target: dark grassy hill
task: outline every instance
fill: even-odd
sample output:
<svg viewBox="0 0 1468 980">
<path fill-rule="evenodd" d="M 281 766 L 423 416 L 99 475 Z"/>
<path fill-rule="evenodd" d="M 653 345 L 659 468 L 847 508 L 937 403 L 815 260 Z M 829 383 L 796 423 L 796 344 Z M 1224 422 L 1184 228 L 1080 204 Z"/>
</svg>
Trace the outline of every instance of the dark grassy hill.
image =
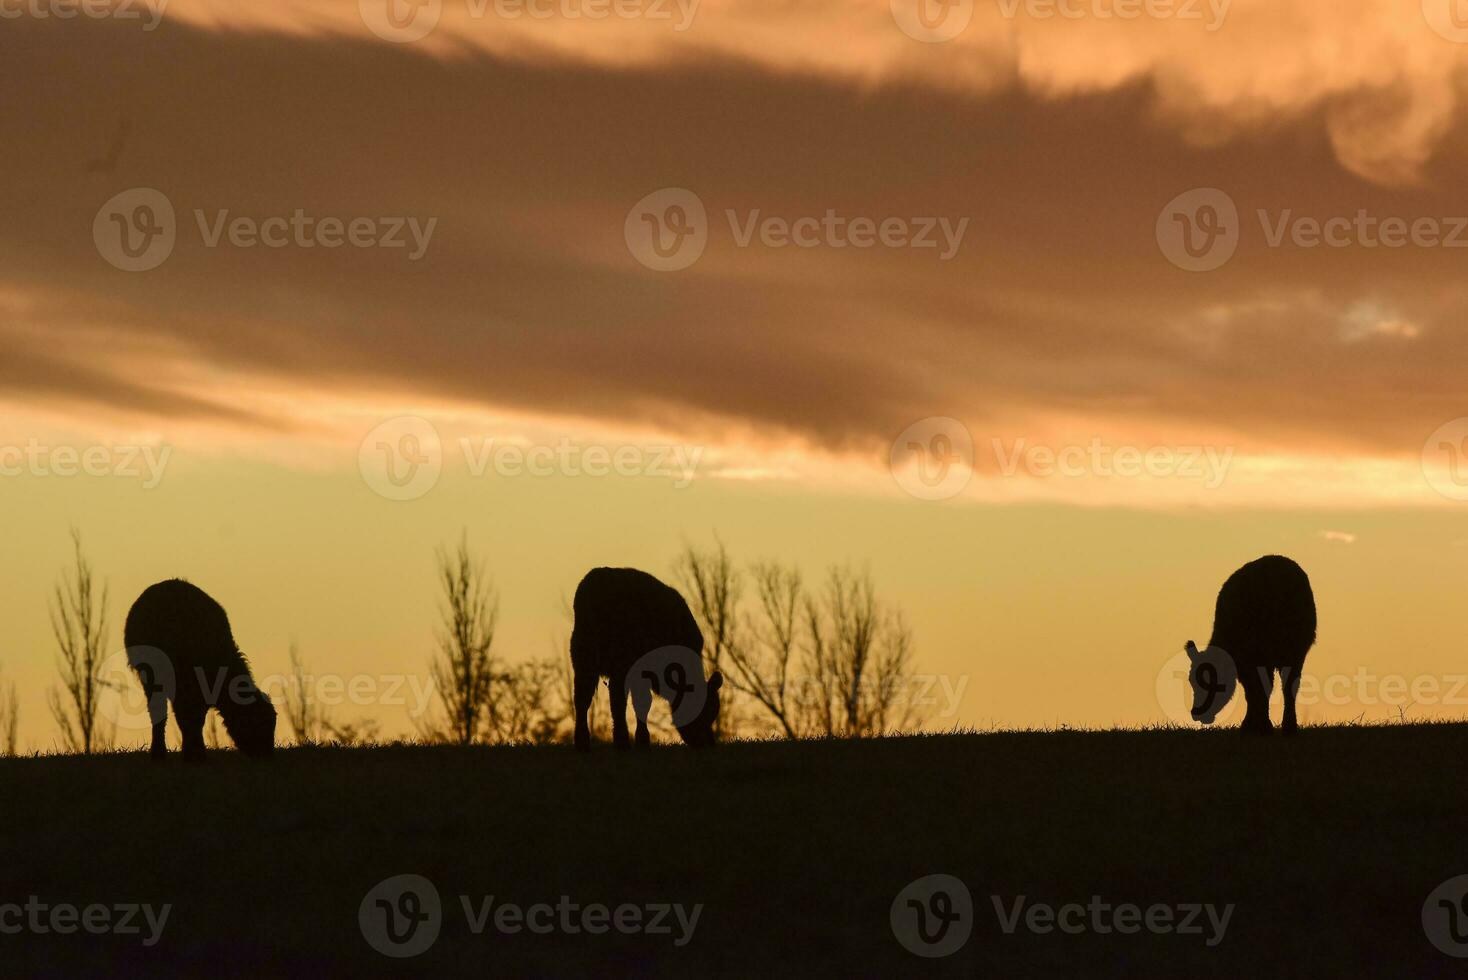
<svg viewBox="0 0 1468 980">
<path fill-rule="evenodd" d="M 285 750 L 264 764 L 221 751 L 200 767 L 130 755 L 0 760 L 0 928 L 6 903 L 172 905 L 161 939 L 149 949 L 140 935 L 0 933 L 0 974 L 234 974 L 564 976 L 793 976 L 1286 975 L 1464 976 L 1468 963 L 1437 952 L 1423 932 L 1422 904 L 1437 885 L 1468 870 L 1468 725 L 1309 729 L 1296 739 L 1250 739 L 1233 732 L 1075 732 L 917 737 L 859 742 L 734 744 L 698 754 L 678 747 L 625 756 L 602 746 L 588 758 L 560 748 L 451 749 L 420 747 Z M 1096 932 L 1089 908 L 1083 933 L 1001 931 L 992 896 L 1009 912 L 1020 895 L 1029 904 L 1234 905 L 1223 939 L 1211 948 L 1206 917 L 1200 934 Z M 498 904 L 663 905 L 703 906 L 686 944 L 672 912 L 670 934 L 471 931 L 460 896 L 477 909 L 489 895 Z M 951 957 L 922 960 L 900 946 L 889 919 L 894 900 L 911 881 L 938 872 L 961 878 L 973 896 L 972 936 Z M 381 880 L 405 873 L 429 878 L 443 902 L 440 935 L 419 957 L 392 960 L 370 947 L 357 918 L 365 896 Z M 422 908 L 391 898 L 388 906 L 402 916 Z"/>
</svg>

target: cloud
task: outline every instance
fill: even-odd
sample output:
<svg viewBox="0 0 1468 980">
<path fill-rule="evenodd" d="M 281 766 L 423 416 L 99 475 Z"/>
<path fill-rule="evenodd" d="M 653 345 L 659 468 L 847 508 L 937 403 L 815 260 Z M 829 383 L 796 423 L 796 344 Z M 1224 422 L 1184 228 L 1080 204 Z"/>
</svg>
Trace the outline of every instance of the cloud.
<svg viewBox="0 0 1468 980">
<path fill-rule="evenodd" d="M 982 96 L 1017 88 L 1048 102 L 1145 87 L 1157 116 L 1201 145 L 1212 145 L 1291 122 L 1320 119 L 1332 147 L 1348 170 L 1389 184 L 1415 181 L 1453 125 L 1468 47 L 1445 39 L 1449 1 L 1342 0 L 1325 8 L 1313 0 L 1199 0 L 1127 5 L 1108 0 L 1000 0 L 944 7 L 944 16 L 964 17 L 962 28 L 942 43 L 922 43 L 903 31 L 894 8 L 914 7 L 917 0 L 814 0 L 794 6 L 781 0 L 627 0 L 598 17 L 592 0 L 435 0 L 424 6 L 433 29 L 412 46 L 454 60 L 476 51 L 534 64 L 565 59 L 617 68 L 680 67 L 722 59 L 768 71 L 873 87 L 911 82 Z M 370 27 L 389 0 L 301 0 L 289 5 L 233 5 L 210 0 L 171 0 L 168 16 L 221 31 L 271 30 L 306 36 L 379 40 Z"/>
<path fill-rule="evenodd" d="M 889 439 L 919 417 L 953 415 L 986 437 L 1231 446 L 1246 456 L 1381 456 L 1413 465 L 1426 434 L 1464 411 L 1454 370 L 1468 350 L 1454 323 L 1465 299 L 1456 250 L 1270 247 L 1257 214 L 1450 216 L 1459 202 L 1442 177 L 1463 166 L 1467 148 L 1453 125 L 1461 51 L 1403 13 L 1372 4 L 1235 3 L 1216 33 L 1180 23 L 994 20 L 987 6 L 955 45 L 920 44 L 894 28 L 886 3 L 857 8 L 706 1 L 686 33 L 649 24 L 475 21 L 448 3 L 443 28 L 422 44 L 392 45 L 365 31 L 353 3 L 231 8 L 174 0 L 157 32 L 88 19 L 7 22 L 0 79 L 13 98 L 0 158 L 0 341 L 8 350 L 0 376 L 9 410 L 289 433 L 318 424 L 317 403 L 421 404 L 655 428 L 696 440 L 884 458 Z M 289 219 L 298 212 L 310 219 L 439 219 L 430 247 L 416 263 L 394 248 L 209 245 L 215 219 Z M 740 244 L 738 229 L 751 219 L 795 222 L 833 212 L 845 219 L 969 222 L 951 261 L 934 249 Z M 1212 273 L 1184 273 L 1161 255 L 1153 230 L 1166 202 L 1196 186 L 1222 186 L 1239 206 L 1241 239 L 1233 260 Z M 131 186 L 160 190 L 178 214 L 178 243 L 157 270 L 126 274 L 101 259 L 91 233 L 100 205 Z M 692 189 L 708 212 L 707 249 L 687 270 L 657 273 L 636 262 L 623 236 L 631 205 L 664 186 Z M 122 132 L 127 136 L 110 171 L 96 168 Z"/>
</svg>

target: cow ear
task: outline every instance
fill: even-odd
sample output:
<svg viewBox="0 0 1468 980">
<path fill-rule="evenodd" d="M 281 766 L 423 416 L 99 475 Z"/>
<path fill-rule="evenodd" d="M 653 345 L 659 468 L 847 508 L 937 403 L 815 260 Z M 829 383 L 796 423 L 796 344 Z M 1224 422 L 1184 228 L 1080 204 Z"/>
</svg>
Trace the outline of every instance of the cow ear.
<svg viewBox="0 0 1468 980">
<path fill-rule="evenodd" d="M 1189 640 L 1186 644 L 1186 651 L 1190 661 L 1194 661 L 1198 659 L 1199 653 L 1193 641 Z"/>
<path fill-rule="evenodd" d="M 724 679 L 722 673 L 716 670 L 709 679 L 709 690 L 716 691 L 721 688 Z"/>
</svg>

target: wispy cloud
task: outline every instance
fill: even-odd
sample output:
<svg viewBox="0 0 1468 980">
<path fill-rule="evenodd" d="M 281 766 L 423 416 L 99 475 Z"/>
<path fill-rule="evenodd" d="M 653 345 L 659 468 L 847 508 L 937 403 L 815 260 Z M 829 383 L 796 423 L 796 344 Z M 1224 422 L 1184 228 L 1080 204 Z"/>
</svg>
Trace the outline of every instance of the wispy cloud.
<svg viewBox="0 0 1468 980">
<path fill-rule="evenodd" d="M 648 24 L 466 19 L 463 4 L 445 3 L 444 28 L 422 44 L 390 45 L 364 29 L 355 1 L 243 7 L 175 0 L 152 35 L 115 21 L 7 21 L 0 85 L 34 95 L 8 104 L 15 140 L 1 141 L 0 398 L 12 426 L 38 415 L 163 432 L 204 425 L 306 439 L 337 422 L 316 412 L 317 399 L 363 407 L 424 404 L 653 430 L 696 445 L 729 446 L 730 477 L 767 479 L 809 468 L 761 458 L 767 445 L 882 465 L 894 434 L 925 416 L 959 417 L 978 438 L 1146 446 L 1206 443 L 1238 453 L 1222 490 L 1168 502 L 1223 502 L 1255 472 L 1255 497 L 1408 499 L 1423 484 L 1418 458 L 1427 435 L 1463 411 L 1457 367 L 1468 355 L 1468 335 L 1449 329 L 1468 300 L 1456 251 L 1267 248 L 1253 214 L 1259 209 L 1443 217 L 1462 207 L 1449 176 L 1468 164 L 1468 146 L 1447 137 L 1465 45 L 1450 45 L 1399 7 L 1236 1 L 1217 32 L 1175 23 L 1002 19 L 986 4 L 953 45 L 921 44 L 894 27 L 889 6 L 706 1 L 683 33 Z M 210 245 L 208 231 L 219 214 L 260 222 L 297 213 L 315 219 L 437 218 L 433 243 L 418 262 L 388 248 Z M 838 218 L 969 221 L 951 262 L 919 249 L 741 244 L 738 228 L 753 217 L 791 222 Z M 1227 182 L 1245 230 L 1233 261 L 1211 274 L 1186 274 L 1161 256 L 1153 233 L 1162 206 L 1182 190 Z M 102 203 L 133 187 L 156 188 L 178 213 L 178 240 L 166 262 L 149 272 L 123 273 L 101 258 L 91 232 Z M 636 262 L 623 235 L 632 205 L 663 186 L 692 190 L 707 210 L 707 248 L 686 270 L 658 273 Z M 975 483 L 974 493 L 1002 497 L 1022 485 L 1084 503 L 1094 491 L 1077 481 Z M 1146 504 L 1118 481 L 1106 499 Z M 118 144 L 106 173 L 88 165 Z"/>
</svg>

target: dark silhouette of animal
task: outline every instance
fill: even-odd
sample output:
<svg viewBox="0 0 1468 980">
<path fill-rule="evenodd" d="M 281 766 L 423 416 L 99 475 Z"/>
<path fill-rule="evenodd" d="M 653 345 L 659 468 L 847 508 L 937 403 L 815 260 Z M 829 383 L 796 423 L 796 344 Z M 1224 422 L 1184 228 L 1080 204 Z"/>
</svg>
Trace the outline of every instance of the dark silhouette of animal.
<svg viewBox="0 0 1468 980">
<path fill-rule="evenodd" d="M 242 752 L 255 757 L 267 756 L 273 750 L 276 712 L 268 696 L 254 685 L 247 660 L 237 647 L 224 609 L 204 591 L 186 581 L 174 579 L 156 584 L 145 590 L 131 607 L 125 625 L 124 638 L 130 665 L 139 676 L 148 700 L 152 733 L 151 754 L 154 759 L 166 758 L 165 735 L 168 702 L 172 701 L 186 759 L 197 761 L 205 757 L 203 730 L 208 709 L 216 708 L 232 741 Z"/>
<path fill-rule="evenodd" d="M 601 567 L 589 571 L 577 587 L 573 603 L 574 623 L 569 648 L 574 672 L 575 744 L 582 752 L 590 749 L 591 739 L 587 716 L 600 677 L 607 677 L 615 747 L 628 748 L 626 705 L 630 693 L 636 718 L 636 746 L 645 748 L 650 742 L 646 721 L 654 693 L 668 700 L 674 724 L 686 745 L 703 746 L 714 742 L 713 728 L 719 713 L 722 676 L 717 670 L 705 680 L 702 662 L 703 636 L 682 595 L 650 574 L 635 569 Z"/>
<path fill-rule="evenodd" d="M 1280 673 L 1285 705 L 1281 728 L 1286 734 L 1297 731 L 1296 703 L 1304 659 L 1316 639 L 1317 613 L 1312 589 L 1306 572 L 1290 558 L 1272 555 L 1248 563 L 1228 577 L 1218 596 L 1210 648 L 1201 655 L 1191 640 L 1187 642 L 1193 696 L 1192 717 L 1208 724 L 1222 705 L 1216 701 L 1221 688 L 1217 678 L 1215 651 L 1220 648 L 1228 654 L 1246 699 L 1246 714 L 1241 727 L 1246 731 L 1266 734 L 1273 730 L 1269 715 L 1269 703 L 1276 669 Z"/>
</svg>

